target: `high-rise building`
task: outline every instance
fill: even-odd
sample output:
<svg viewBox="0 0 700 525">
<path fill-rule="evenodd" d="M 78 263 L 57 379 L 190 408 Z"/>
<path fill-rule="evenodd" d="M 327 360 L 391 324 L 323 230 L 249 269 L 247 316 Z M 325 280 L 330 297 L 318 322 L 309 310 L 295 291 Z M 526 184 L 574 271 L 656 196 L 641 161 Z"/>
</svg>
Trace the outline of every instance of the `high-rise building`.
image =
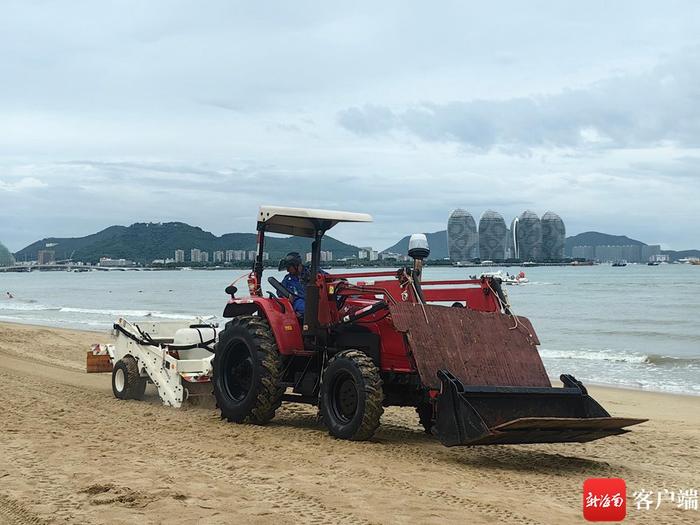
<svg viewBox="0 0 700 525">
<path fill-rule="evenodd" d="M 541 220 L 542 242 L 542 247 L 540 256 L 541 260 L 561 260 L 564 256 L 565 243 L 566 235 L 565 226 L 561 218 L 555 213 L 548 211 L 543 216 Z"/>
<path fill-rule="evenodd" d="M 214 251 L 213 254 L 213 262 L 215 263 L 219 263 L 224 262 L 224 252 L 222 251 Z"/>
<path fill-rule="evenodd" d="M 225 261 L 228 262 L 233 262 L 235 259 L 235 251 L 233 250 L 226 250 L 225 253 Z"/>
<path fill-rule="evenodd" d="M 257 255 L 255 250 L 249 250 L 251 251 L 247 251 L 247 260 L 253 261 L 256 259 L 256 255 Z"/>
<path fill-rule="evenodd" d="M 641 262 L 659 261 L 658 255 L 659 257 L 661 250 L 661 245 L 647 245 L 641 247 Z"/>
<path fill-rule="evenodd" d="M 509 258 L 514 259 L 519 259 L 518 247 L 517 240 L 517 236 L 518 224 L 519 220 L 516 216 L 512 221 L 508 232 L 507 249 L 509 252 Z"/>
<path fill-rule="evenodd" d="M 478 235 L 475 221 L 471 214 L 463 209 L 456 209 L 449 216 L 447 229 L 448 251 L 450 260 L 454 262 L 466 261 L 480 257 L 478 252 L 479 248 Z"/>
<path fill-rule="evenodd" d="M 190 250 L 190 261 L 194 263 L 197 262 L 201 262 L 201 250 L 195 248 Z"/>
<path fill-rule="evenodd" d="M 37 253 L 37 264 L 42 265 L 46 265 L 55 263 L 55 250 L 39 250 Z"/>
<path fill-rule="evenodd" d="M 207 263 L 209 262 L 209 253 L 206 251 L 202 251 L 200 254 L 200 262 Z"/>
<path fill-rule="evenodd" d="M 184 250 L 180 249 L 176 249 L 175 252 L 174 262 L 177 263 L 183 263 L 185 260 L 185 255 Z"/>
<path fill-rule="evenodd" d="M 328 262 L 333 260 L 333 256 L 332 251 L 322 251 L 320 252 L 321 262 Z"/>
<path fill-rule="evenodd" d="M 234 250 L 233 252 L 233 256 L 235 261 L 244 261 L 246 258 L 246 251 L 242 250 Z"/>
<path fill-rule="evenodd" d="M 594 260 L 596 257 L 595 251 L 596 247 L 594 246 L 585 245 L 581 246 L 574 246 L 572 249 L 572 257 L 576 259 Z"/>
<path fill-rule="evenodd" d="M 533 211 L 527 210 L 518 217 L 516 232 L 516 250 L 518 257 L 521 261 L 536 261 L 540 259 L 542 247 L 542 228 L 540 219 Z"/>
<path fill-rule="evenodd" d="M 507 230 L 505 222 L 503 218 L 499 213 L 492 210 L 487 210 L 482 216 L 479 222 L 478 237 L 479 235 L 479 254 L 482 261 L 488 260 L 497 261 L 501 261 L 505 259 L 506 239 Z"/>
</svg>

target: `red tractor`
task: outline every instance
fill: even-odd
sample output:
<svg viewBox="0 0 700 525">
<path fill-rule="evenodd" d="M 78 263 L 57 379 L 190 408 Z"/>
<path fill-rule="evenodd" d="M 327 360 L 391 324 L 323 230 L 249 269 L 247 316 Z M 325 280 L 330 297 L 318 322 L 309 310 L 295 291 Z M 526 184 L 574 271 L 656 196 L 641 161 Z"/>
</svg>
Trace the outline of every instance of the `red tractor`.
<svg viewBox="0 0 700 525">
<path fill-rule="evenodd" d="M 628 431 L 623 428 L 645 420 L 611 417 L 573 376 L 561 375 L 562 387 L 552 387 L 537 350 L 539 342 L 528 319 L 512 314 L 499 278 L 428 281 L 422 279 L 422 265 L 430 250 L 424 235 L 412 235 L 409 252 L 414 265 L 394 271 L 327 273 L 320 271 L 322 236 L 339 222 L 371 222 L 370 215 L 332 211 L 261 206 L 258 218 L 257 258 L 248 280 L 250 297 L 236 297 L 237 289 L 232 285 L 225 290 L 231 295 L 223 315 L 229 319 L 219 337 L 213 362 L 214 393 L 222 416 L 232 422 L 263 424 L 271 420 L 283 401 L 317 405 L 323 422 L 331 435 L 348 440 L 367 440 L 376 432 L 385 406 L 414 406 L 425 430 L 437 436 L 446 446 L 500 443 L 585 442 Z M 293 308 L 294 295 L 272 276 L 267 280 L 278 293 L 264 296 L 262 286 L 264 240 L 267 232 L 312 238 L 310 277 L 305 289 L 305 312 L 300 319 Z"/>
</svg>

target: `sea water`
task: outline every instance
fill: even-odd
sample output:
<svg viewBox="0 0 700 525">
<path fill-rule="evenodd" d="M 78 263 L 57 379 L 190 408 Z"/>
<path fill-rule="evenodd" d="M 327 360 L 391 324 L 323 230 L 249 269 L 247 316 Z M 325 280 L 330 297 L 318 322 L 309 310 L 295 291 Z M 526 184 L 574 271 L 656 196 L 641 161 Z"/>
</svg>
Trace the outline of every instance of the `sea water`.
<svg viewBox="0 0 700 525">
<path fill-rule="evenodd" d="M 606 265 L 586 267 L 537 267 L 524 269 L 530 282 L 523 285 L 505 287 L 514 312 L 530 318 L 541 341 L 540 352 L 551 377 L 568 372 L 582 381 L 700 395 L 700 266 L 670 264 L 657 266 L 633 265 L 617 268 Z M 206 271 L 193 270 L 152 272 L 124 271 L 74 273 L 60 272 L 0 273 L 0 321 L 6 321 L 91 330 L 107 330 L 120 315 L 130 320 L 189 319 L 195 316 L 209 316 L 219 322 L 227 298 L 223 288 L 248 271 L 238 270 Z M 427 266 L 424 279 L 451 279 L 464 278 L 486 269 Z M 266 271 L 266 276 L 283 277 L 278 271 Z M 244 279 L 238 283 L 240 291 L 248 289 Z M 503 272 L 519 272 L 521 268 L 503 268 Z M 15 296 L 12 300 L 7 297 L 7 290 Z"/>
</svg>

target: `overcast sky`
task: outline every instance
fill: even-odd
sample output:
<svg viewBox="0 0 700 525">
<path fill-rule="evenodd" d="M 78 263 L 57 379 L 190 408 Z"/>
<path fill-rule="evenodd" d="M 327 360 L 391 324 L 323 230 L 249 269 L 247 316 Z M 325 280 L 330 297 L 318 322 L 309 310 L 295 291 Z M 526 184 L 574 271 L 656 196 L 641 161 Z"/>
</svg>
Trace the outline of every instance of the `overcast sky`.
<svg viewBox="0 0 700 525">
<path fill-rule="evenodd" d="M 373 213 L 375 224 L 340 227 L 331 234 L 352 243 L 384 249 L 406 233 L 443 230 L 450 210 L 463 206 L 477 218 L 489 207 L 502 213 L 507 221 L 524 210 L 559 212 L 570 234 L 593 230 L 629 236 L 675 249 L 700 248 L 700 2 L 534 2 L 334 2 L 134 1 L 0 1 L 0 240 L 14 251 L 45 236 L 84 236 L 111 225 L 147 221 L 183 221 L 216 233 L 254 230 L 255 210 L 262 204 L 340 209 Z"/>
</svg>

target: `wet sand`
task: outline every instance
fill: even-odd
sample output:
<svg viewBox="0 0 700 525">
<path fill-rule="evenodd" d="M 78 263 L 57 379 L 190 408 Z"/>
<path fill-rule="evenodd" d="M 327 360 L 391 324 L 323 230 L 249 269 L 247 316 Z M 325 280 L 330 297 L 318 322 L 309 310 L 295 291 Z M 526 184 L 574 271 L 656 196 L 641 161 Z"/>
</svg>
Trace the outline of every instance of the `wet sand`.
<svg viewBox="0 0 700 525">
<path fill-rule="evenodd" d="M 0 323 L 0 523 L 273 523 L 277 525 L 305 523 L 510 523 L 514 524 L 582 522 L 582 482 L 589 477 L 623 477 L 628 486 L 628 523 L 698 523 L 700 511 L 679 510 L 664 502 L 658 510 L 637 511 L 631 493 L 642 489 L 656 491 L 700 488 L 700 398 L 598 387 L 589 390 L 613 415 L 651 418 L 631 433 L 587 444 L 534 445 L 446 448 L 422 431 L 412 408 L 387 408 L 379 431 L 371 442 L 359 443 L 335 440 L 317 423 L 315 408 L 296 404 L 285 404 L 271 424 L 262 427 L 221 422 L 215 410 L 200 408 L 175 409 L 163 407 L 149 385 L 145 401 L 117 401 L 111 393 L 110 374 L 85 374 L 85 354 L 92 342 L 107 342 L 108 334 Z"/>
</svg>

